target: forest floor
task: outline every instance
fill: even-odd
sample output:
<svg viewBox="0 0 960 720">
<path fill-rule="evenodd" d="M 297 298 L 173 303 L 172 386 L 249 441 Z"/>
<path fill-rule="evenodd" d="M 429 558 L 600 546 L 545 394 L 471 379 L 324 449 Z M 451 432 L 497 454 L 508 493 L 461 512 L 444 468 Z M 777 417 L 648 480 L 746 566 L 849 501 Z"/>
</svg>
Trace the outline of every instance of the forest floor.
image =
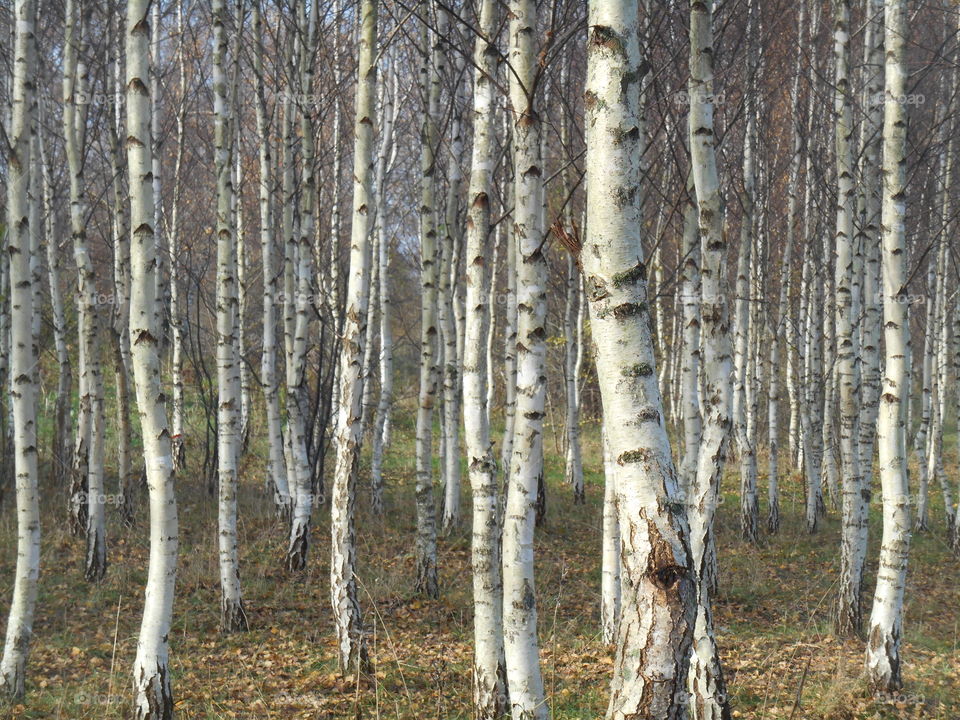
<svg viewBox="0 0 960 720">
<path fill-rule="evenodd" d="M 387 461 L 388 510 L 382 523 L 367 513 L 367 474 L 363 472 L 358 495 L 358 574 L 375 673 L 356 682 L 339 678 L 328 594 L 328 507 L 316 510 L 309 569 L 292 577 L 281 566 L 287 532 L 273 519 L 269 498 L 263 494 L 263 449 L 257 435 L 244 463 L 239 522 L 243 588 L 251 631 L 225 636 L 218 632 L 219 600 L 216 542 L 216 504 L 192 468 L 178 477 L 181 552 L 171 647 L 174 691 L 179 718 L 265 718 L 451 720 L 471 718 L 471 607 L 469 501 L 465 490 L 463 526 L 440 540 L 441 600 L 414 597 L 413 429 L 409 413 L 398 408 L 395 440 Z M 808 536 L 802 522 L 803 492 L 795 476 L 782 482 L 782 531 L 752 547 L 739 539 L 736 479 L 728 475 L 718 528 L 721 587 L 714 611 L 734 717 L 759 719 L 960 718 L 960 574 L 943 538 L 939 494 L 932 495 L 934 531 L 914 537 L 906 598 L 903 693 L 891 698 L 870 697 L 860 679 L 864 642 L 838 639 L 831 632 L 838 563 L 838 520 L 832 511 L 819 534 Z M 136 527 L 125 531 L 115 511 L 110 515 L 108 576 L 100 586 L 83 581 L 83 544 L 65 530 L 66 492 L 45 482 L 41 580 L 25 701 L 0 707 L 0 718 L 103 719 L 129 716 L 130 672 L 136 648 L 148 554 L 145 498 L 140 495 Z M 599 636 L 599 605 L 602 480 L 597 428 L 587 422 L 584 433 L 587 505 L 575 506 L 563 476 L 559 426 L 547 428 L 548 521 L 537 533 L 537 576 L 542 666 L 549 704 L 555 720 L 592 720 L 603 716 L 613 659 Z M 6 501 L 0 515 L 0 616 L 7 617 L 16 555 L 15 509 Z M 871 508 L 871 539 L 865 596 L 867 616 L 876 572 L 880 518 L 878 490 Z"/>
</svg>

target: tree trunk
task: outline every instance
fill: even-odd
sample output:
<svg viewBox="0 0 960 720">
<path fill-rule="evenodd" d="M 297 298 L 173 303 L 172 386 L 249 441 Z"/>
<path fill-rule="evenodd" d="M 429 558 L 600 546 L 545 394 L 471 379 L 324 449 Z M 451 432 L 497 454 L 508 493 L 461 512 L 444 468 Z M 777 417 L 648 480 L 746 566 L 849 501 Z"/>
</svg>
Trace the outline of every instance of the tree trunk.
<svg viewBox="0 0 960 720">
<path fill-rule="evenodd" d="M 539 720 L 548 716 L 539 659 L 533 549 L 536 504 L 543 473 L 543 420 L 545 408 L 545 366 L 546 262 L 542 253 L 544 236 L 541 213 L 543 182 L 540 152 L 540 119 L 535 98 L 537 15 L 534 0 L 510 0 L 509 11 L 510 98 L 514 120 L 514 202 L 512 243 L 516 253 L 516 300 L 518 310 L 516 344 L 517 367 L 515 413 L 508 497 L 503 527 L 504 641 L 513 720 Z"/>
<path fill-rule="evenodd" d="M 487 259 L 492 238 L 490 200 L 493 190 L 494 84 L 496 80 L 499 55 L 497 46 L 498 12 L 495 0 L 483 0 L 480 9 L 480 25 L 474 51 L 473 141 L 466 224 L 466 307 L 463 367 L 463 404 L 468 471 L 472 492 L 472 558 L 474 613 L 474 715 L 477 720 L 496 720 L 506 711 L 506 695 L 502 616 L 503 604 L 500 559 L 496 461 L 493 452 L 486 401 L 489 378 L 485 343 L 490 321 L 489 287 L 491 282 Z"/>
<path fill-rule="evenodd" d="M 275 249 L 271 168 L 272 164 L 270 134 L 267 121 L 264 70 L 263 65 L 263 43 L 254 42 L 254 70 L 257 96 L 256 103 L 257 134 L 259 138 L 259 183 L 260 235 L 263 276 L 263 337 L 261 367 L 261 378 L 266 408 L 268 452 L 267 467 L 268 488 L 272 495 L 277 517 L 282 520 L 290 520 L 292 506 L 284 454 L 277 365 L 277 313 L 276 308 L 279 274 L 274 265 Z M 259 1 L 253 4 L 253 31 L 255 39 L 262 37 L 262 20 Z"/>
<path fill-rule="evenodd" d="M 236 260 L 237 251 L 233 209 L 234 197 L 232 151 L 232 129 L 229 98 L 233 95 L 225 68 L 227 48 L 227 10 L 225 0 L 214 0 L 212 6 L 214 38 L 213 77 L 215 129 L 215 166 L 217 181 L 217 283 L 216 297 L 217 323 L 217 371 L 218 403 L 217 424 L 219 564 L 221 591 L 221 629 L 226 632 L 247 630 L 247 621 L 240 584 L 237 527 L 238 464 L 240 452 L 240 373 L 236 331 L 238 306 Z"/>
<path fill-rule="evenodd" d="M 371 509 L 378 517 L 383 515 L 383 456 L 390 439 L 390 418 L 393 400 L 393 337 L 391 311 L 389 264 L 389 235 L 387 231 L 386 185 L 388 173 L 396 152 L 393 136 L 398 108 L 399 75 L 394 64 L 395 60 L 391 57 L 387 78 L 381 85 L 382 123 L 376 175 L 376 214 L 377 254 L 376 261 L 379 267 L 379 316 L 380 354 L 379 358 L 380 392 L 374 423 L 371 469 Z"/>
<path fill-rule="evenodd" d="M 637 0 L 593 0 L 589 6 L 585 103 L 587 209 L 586 238 L 581 257 L 604 414 L 604 428 L 619 524 L 622 595 L 610 700 L 606 717 L 611 720 L 639 717 L 686 718 L 685 688 L 694 617 L 695 589 L 691 573 L 686 520 L 666 430 L 666 420 L 658 386 L 647 291 L 646 272 L 639 230 L 641 224 L 642 74 Z"/>
<path fill-rule="evenodd" d="M 850 35 L 850 0 L 834 0 L 835 101 L 835 138 L 837 173 L 837 195 L 834 292 L 835 306 L 837 376 L 839 385 L 840 447 L 842 462 L 841 572 L 835 629 L 839 635 L 858 635 L 862 629 L 862 591 L 866 546 L 867 505 L 860 471 L 859 428 L 860 396 L 856 360 L 859 356 L 859 281 L 855 266 L 854 229 L 855 201 L 851 86 L 848 74 Z"/>
<path fill-rule="evenodd" d="M 421 252 L 421 346 L 418 409 L 416 428 L 416 591 L 435 598 L 439 595 L 437 568 L 436 517 L 432 473 L 432 435 L 433 413 L 437 391 L 437 301 L 439 276 L 438 265 L 435 196 L 435 179 L 437 135 L 436 120 L 439 109 L 439 76 L 432 70 L 430 34 L 425 23 L 421 29 L 422 63 L 420 69 L 420 90 L 424 105 L 421 132 L 421 199 L 420 222 Z M 421 6 L 427 8 L 426 1 Z"/>
<path fill-rule="evenodd" d="M 360 11 L 359 61 L 354 132 L 355 139 L 352 236 L 340 376 L 341 395 L 337 423 L 335 475 L 331 498 L 331 598 L 337 635 L 339 665 L 343 674 L 365 670 L 368 663 L 357 591 L 355 530 L 354 523 L 355 495 L 362 438 L 360 427 L 363 384 L 362 363 L 367 335 L 366 321 L 369 296 L 370 238 L 372 228 L 374 191 L 373 178 L 375 161 L 374 132 L 376 117 L 377 0 L 362 0 Z"/>
<path fill-rule="evenodd" d="M 896 692 L 902 685 L 900 648 L 902 636 L 903 601 L 910 540 L 910 517 L 906 446 L 906 431 L 902 409 L 903 395 L 908 392 L 910 338 L 906 303 L 903 294 L 907 276 L 905 250 L 905 152 L 907 125 L 906 106 L 901 100 L 907 91 L 904 45 L 907 40 L 907 9 L 903 0 L 885 0 L 885 93 L 883 135 L 882 267 L 883 273 L 885 366 L 878 418 L 878 443 L 883 501 L 883 528 L 880 562 L 867 642 L 865 665 L 869 683 L 880 692 Z"/>
<path fill-rule="evenodd" d="M 152 170 L 151 113 L 148 42 L 149 33 L 148 0 L 129 0 L 127 7 L 125 32 L 126 42 L 126 123 L 128 139 L 126 143 L 131 207 L 131 293 L 130 340 L 138 408 L 140 413 L 145 463 L 150 502 L 150 557 L 144 608 L 134 667 L 135 717 L 139 720 L 166 720 L 173 717 L 173 700 L 168 663 L 168 640 L 171 625 L 178 545 L 178 525 L 170 437 L 160 375 L 159 329 L 154 311 L 157 302 L 155 281 L 157 245 L 154 229 L 154 192 L 150 178 Z"/>
<path fill-rule="evenodd" d="M 456 248 L 460 241 L 459 206 L 462 178 L 459 164 L 463 153 L 463 144 L 461 116 L 463 111 L 462 82 L 458 80 L 453 93 L 450 128 L 450 158 L 447 171 L 448 193 L 446 198 L 440 285 L 439 320 L 444 346 L 443 385 L 443 432 L 446 452 L 440 457 L 444 467 L 444 498 L 442 514 L 442 530 L 448 533 L 460 524 L 461 471 L 459 426 L 460 422 L 460 375 L 459 368 L 461 357 L 459 353 L 456 320 L 456 278 L 458 265 Z M 462 61 L 454 62 L 453 74 L 459 78 L 462 74 Z M 442 66 L 437 71 L 443 76 Z"/>
<path fill-rule="evenodd" d="M 692 169 L 697 198 L 701 247 L 701 321 L 704 386 L 702 396 L 703 433 L 697 464 L 697 471 L 689 502 L 690 544 L 697 605 L 690 667 L 691 715 L 698 719 L 729 718 L 728 700 L 713 629 L 710 589 L 713 526 L 721 477 L 726 456 L 732 419 L 732 363 L 727 290 L 724 270 L 726 246 L 713 131 L 713 5 L 711 1 L 691 0 L 690 43 L 689 125 Z"/>
<path fill-rule="evenodd" d="M 28 192 L 31 172 L 36 172 L 36 162 L 31 153 L 31 123 L 35 100 L 33 95 L 35 59 L 34 37 L 35 9 L 33 0 L 16 0 L 13 10 L 15 23 L 11 124 L 8 131 L 7 164 L 7 241 L 5 251 L 9 257 L 10 297 L 10 391 L 13 413 L 17 519 L 17 560 L 13 590 L 0 669 L 0 694 L 15 698 L 21 697 L 25 690 L 26 663 L 30 648 L 40 562 L 40 517 L 38 483 L 36 414 L 38 349 L 32 337 L 34 306 L 30 243 L 30 205 Z"/>
</svg>

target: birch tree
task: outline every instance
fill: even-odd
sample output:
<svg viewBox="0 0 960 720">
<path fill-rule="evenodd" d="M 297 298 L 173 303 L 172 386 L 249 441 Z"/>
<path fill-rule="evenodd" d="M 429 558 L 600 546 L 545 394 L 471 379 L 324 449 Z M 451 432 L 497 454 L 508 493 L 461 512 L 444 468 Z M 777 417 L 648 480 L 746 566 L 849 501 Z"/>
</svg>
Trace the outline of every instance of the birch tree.
<svg viewBox="0 0 960 720">
<path fill-rule="evenodd" d="M 397 148 L 394 139 L 398 108 L 399 82 L 394 58 L 390 57 L 387 67 L 387 76 L 380 84 L 382 116 L 376 171 L 376 222 L 375 226 L 379 287 L 379 320 L 380 354 L 379 358 L 380 394 L 376 410 L 372 443 L 371 476 L 371 508 L 376 515 L 383 515 L 383 482 L 382 469 L 384 452 L 389 444 L 391 431 L 391 413 L 393 401 L 393 332 L 392 328 L 389 265 L 389 235 L 387 231 L 388 217 L 386 203 L 387 173 L 396 156 Z"/>
<path fill-rule="evenodd" d="M 510 101 L 513 121 L 514 201 L 512 242 L 516 253 L 517 345 L 516 401 L 509 483 L 503 529 L 504 640 L 511 711 L 514 720 L 539 720 L 548 716 L 539 659 L 533 545 L 538 488 L 543 476 L 543 419 L 545 411 L 545 329 L 547 264 L 543 255 L 544 231 L 541 212 L 543 181 L 540 152 L 541 121 L 536 101 L 537 8 L 534 0 L 510 0 L 509 11 Z"/>
<path fill-rule="evenodd" d="M 421 179 L 420 231 L 421 333 L 418 409 L 416 424 L 416 591 L 431 597 L 439 597 L 439 586 L 437 572 L 436 515 L 432 476 L 432 434 L 433 412 L 437 391 L 437 307 L 439 272 L 437 260 L 437 239 L 434 176 L 436 164 L 435 152 L 437 141 L 436 119 L 439 108 L 440 83 L 431 61 L 430 32 L 423 22 L 420 37 L 421 64 L 419 71 L 420 92 L 424 105 L 420 137 Z M 429 3 L 423 2 L 420 6 L 426 14 Z"/>
<path fill-rule="evenodd" d="M 878 445 L 883 503 L 883 526 L 879 567 L 867 641 L 865 667 L 869 683 L 877 690 L 891 692 L 901 688 L 901 648 L 904 592 L 910 540 L 910 516 L 905 427 L 903 410 L 904 394 L 908 391 L 910 337 L 904 291 L 906 286 L 905 197 L 906 174 L 904 165 L 907 125 L 905 96 L 907 75 L 904 59 L 904 46 L 908 39 L 907 10 L 905 0 L 885 0 L 884 30 L 885 60 L 885 88 L 882 167 L 883 187 L 881 225 L 882 232 L 883 318 L 885 361 L 878 419 Z"/>
<path fill-rule="evenodd" d="M 11 121 L 7 138 L 7 240 L 5 252 L 9 257 L 10 303 L 10 393 L 12 400 L 14 443 L 14 465 L 17 513 L 17 559 L 13 589 L 0 668 L 0 693 L 13 698 L 20 698 L 25 692 L 26 665 L 31 645 L 40 561 L 40 517 L 38 483 L 36 410 L 38 349 L 33 337 L 34 292 L 31 268 L 29 184 L 31 173 L 36 171 L 36 161 L 31 152 L 31 125 L 35 101 L 34 71 L 36 59 L 34 46 L 35 6 L 33 0 L 16 0 L 13 8 L 15 23 Z"/>
<path fill-rule="evenodd" d="M 87 67 L 78 57 L 84 47 L 82 9 L 72 1 L 66 4 L 63 92 L 64 100 L 63 125 L 70 180 L 70 218 L 74 255 L 77 268 L 77 323 L 79 342 L 80 407 L 78 417 L 71 510 L 71 519 L 75 533 L 82 531 L 86 537 L 87 549 L 84 575 L 88 580 L 100 581 L 106 569 L 105 524 L 102 454 L 101 439 L 93 437 L 97 430 L 102 430 L 102 368 L 99 356 L 98 330 L 99 326 L 98 293 L 93 264 L 86 236 L 87 214 L 84 179 L 84 156 L 87 110 Z"/>
<path fill-rule="evenodd" d="M 853 130 L 851 90 L 848 72 L 850 49 L 850 0 L 836 0 L 834 7 L 835 103 L 836 124 L 835 131 L 837 173 L 838 178 L 835 247 L 835 311 L 838 377 L 840 393 L 840 440 L 843 491 L 841 557 L 841 572 L 836 627 L 839 634 L 855 634 L 860 632 L 862 624 L 861 596 L 866 549 L 865 536 L 860 530 L 867 521 L 867 509 L 859 466 L 860 460 L 858 423 L 860 396 L 856 367 L 859 350 L 857 319 L 860 300 L 855 291 L 854 228 L 855 196 L 852 134 Z"/>
<path fill-rule="evenodd" d="M 700 308 L 704 382 L 702 398 L 703 433 L 697 461 L 697 471 L 689 501 L 690 543 L 693 570 L 692 577 L 696 590 L 696 611 L 690 667 L 691 715 L 695 718 L 724 718 L 729 716 L 728 700 L 714 634 L 710 593 L 711 577 L 711 545 L 720 481 L 726 457 L 732 420 L 732 359 L 724 259 L 727 248 L 723 225 L 724 216 L 717 169 L 713 122 L 713 2 L 690 1 L 690 40 L 689 125 L 692 173 L 696 192 L 701 243 L 701 304 Z"/>
<path fill-rule="evenodd" d="M 473 140 L 466 223 L 466 307 L 463 367 L 463 407 L 469 478 L 472 491 L 472 558 L 474 613 L 474 704 L 476 720 L 494 720 L 504 714 L 506 694 L 502 619 L 503 601 L 500 562 L 496 459 L 493 453 L 486 402 L 489 373 L 486 354 L 486 338 L 490 321 L 489 291 L 491 275 L 487 265 L 491 241 L 491 198 L 493 187 L 494 92 L 500 53 L 497 46 L 498 8 L 495 0 L 484 0 L 480 6 L 479 29 L 474 48 Z"/>
<path fill-rule="evenodd" d="M 283 449 L 282 423 L 280 405 L 280 380 L 277 368 L 277 315 L 276 304 L 279 274 L 274 265 L 275 247 L 273 219 L 272 166 L 271 145 L 267 121 L 263 43 L 254 42 L 254 72 L 256 87 L 256 120 L 259 142 L 259 199 L 261 256 L 263 272 L 263 344 L 261 364 L 261 374 L 266 410 L 268 450 L 267 472 L 269 489 L 272 493 L 277 516 L 282 520 L 289 520 L 292 509 L 292 504 Z M 259 0 L 253 3 L 253 31 L 255 39 L 262 37 L 263 23 Z"/>
<path fill-rule="evenodd" d="M 139 720 L 165 720 L 172 717 L 174 704 L 170 680 L 168 639 L 171 625 L 178 549 L 178 525 L 170 433 L 160 375 L 159 329 L 154 309 L 157 302 L 156 269 L 157 242 L 154 231 L 154 196 L 152 174 L 151 106 L 149 81 L 149 0 L 128 0 L 125 29 L 126 59 L 126 124 L 128 137 L 126 145 L 130 190 L 131 282 L 130 340 L 150 504 L 150 555 L 144 607 L 134 666 L 134 716 Z"/>
<path fill-rule="evenodd" d="M 286 555 L 286 564 L 289 571 L 301 571 L 306 567 L 314 496 L 307 441 L 308 398 L 306 392 L 306 360 L 311 308 L 311 247 L 314 229 L 314 204 L 316 185 L 314 173 L 315 152 L 314 135 L 308 103 L 300 107 L 301 181 L 299 213 L 293 218 L 294 188 L 292 120 L 284 118 L 291 134 L 284 163 L 284 180 L 285 276 L 284 280 L 285 330 L 287 349 L 286 377 L 289 456 L 287 462 L 287 472 L 294 500 L 290 533 Z M 302 102 L 311 95 L 316 38 L 316 24 L 313 11 L 308 25 L 306 6 L 304 2 L 297 4 L 297 30 L 302 39 L 296 59 L 298 64 L 289 63 L 291 72 L 295 71 Z M 297 103 L 289 103 L 285 111 L 293 115 Z"/>
<path fill-rule="evenodd" d="M 375 166 L 374 129 L 376 120 L 377 50 L 377 0 L 362 0 L 360 11 L 359 59 L 354 131 L 353 204 L 350 260 L 340 373 L 340 404 L 337 417 L 335 474 L 331 497 L 331 547 L 330 588 L 341 672 L 358 672 L 368 664 L 357 590 L 355 523 L 355 494 L 362 437 L 361 429 L 363 381 L 362 365 L 367 334 L 366 320 L 369 295 L 370 239 L 374 209 L 373 171 Z"/>
<path fill-rule="evenodd" d="M 215 133 L 215 169 L 217 180 L 217 276 L 216 280 L 218 413 L 217 422 L 219 564 L 221 591 L 221 629 L 226 632 L 248 629 L 240 584 L 237 524 L 238 463 L 240 452 L 240 381 L 236 315 L 238 310 L 236 259 L 237 255 L 236 230 L 232 208 L 234 200 L 231 121 L 229 99 L 231 92 L 225 66 L 228 42 L 226 25 L 229 20 L 225 0 L 213 0 L 212 11 L 214 41 L 213 72 Z"/>
<path fill-rule="evenodd" d="M 614 720 L 645 716 L 663 718 L 686 718 L 685 695 L 687 664 L 694 619 L 695 587 L 692 581 L 686 520 L 666 430 L 664 412 L 657 381 L 646 284 L 646 267 L 640 242 L 641 202 L 641 124 L 640 89 L 642 78 L 637 0 L 594 0 L 589 4 L 587 74 L 585 98 L 587 196 L 586 241 L 580 255 L 596 352 L 596 363 L 604 411 L 604 423 L 615 490 L 619 526 L 622 596 L 608 718 Z"/>
</svg>

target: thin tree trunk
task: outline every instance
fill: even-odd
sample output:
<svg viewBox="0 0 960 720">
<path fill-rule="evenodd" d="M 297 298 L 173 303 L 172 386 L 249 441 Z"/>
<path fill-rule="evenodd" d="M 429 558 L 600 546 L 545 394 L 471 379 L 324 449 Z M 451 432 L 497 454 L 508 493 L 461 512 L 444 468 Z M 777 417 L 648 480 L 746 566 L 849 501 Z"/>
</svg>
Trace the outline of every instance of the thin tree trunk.
<svg viewBox="0 0 960 720">
<path fill-rule="evenodd" d="M 617 505 L 616 476 L 616 463 L 612 457 L 605 429 L 601 428 L 602 453 L 604 473 L 604 495 L 602 517 L 601 582 L 601 628 L 603 644 L 612 646 L 616 644 L 622 604 L 622 594 L 620 548 L 621 542 Z"/>
<path fill-rule="evenodd" d="M 420 221 L 421 255 L 421 351 L 419 375 L 419 392 L 416 428 L 416 591 L 433 598 L 440 596 L 437 569 L 436 516 L 432 474 L 432 435 L 433 413 L 437 392 L 437 300 L 439 279 L 435 198 L 435 179 L 437 135 L 436 119 L 439 108 L 440 84 L 431 59 L 430 34 L 424 22 L 421 31 L 420 91 L 424 104 L 421 132 L 421 198 Z M 429 5 L 425 2 L 420 5 L 426 10 Z"/>
<path fill-rule="evenodd" d="M 854 182 L 853 127 L 850 79 L 848 75 L 850 35 L 850 0 L 835 0 L 834 13 L 835 93 L 835 135 L 837 174 L 837 199 L 835 249 L 835 309 L 837 373 L 840 399 L 839 409 L 840 423 L 839 441 L 842 460 L 841 572 L 835 629 L 839 635 L 858 635 L 862 629 L 862 593 L 864 566 L 867 550 L 865 528 L 868 518 L 860 467 L 859 433 L 860 393 L 857 360 L 859 356 L 859 281 L 856 266 L 854 240 L 854 215 L 856 202 Z"/>
<path fill-rule="evenodd" d="M 280 378 L 277 369 L 277 305 L 279 273 L 274 264 L 275 250 L 271 169 L 272 164 L 270 135 L 267 118 L 262 42 L 254 42 L 254 72 L 257 92 L 256 107 L 257 134 L 259 139 L 259 200 L 261 256 L 263 272 L 263 336 L 261 366 L 261 378 L 266 408 L 268 452 L 267 467 L 268 488 L 272 495 L 277 517 L 283 521 L 291 518 L 293 501 L 290 495 L 284 454 L 279 391 Z M 262 38 L 262 17 L 259 1 L 253 3 L 253 33 L 255 38 Z"/>
<path fill-rule="evenodd" d="M 0 670 L 0 694 L 15 698 L 21 697 L 25 690 L 26 664 L 31 644 L 40 560 L 40 518 L 38 484 L 36 407 L 38 350 L 32 336 L 34 306 L 32 275 L 30 269 L 29 185 L 31 172 L 36 172 L 36 162 L 31 153 L 31 118 L 35 103 L 33 92 L 35 57 L 34 35 L 35 9 L 33 0 L 16 0 L 13 8 L 15 27 L 11 123 L 9 127 L 7 153 L 7 241 L 5 250 L 10 259 L 10 394 L 12 402 L 14 433 L 14 462 L 18 530 L 16 571 Z"/>
<path fill-rule="evenodd" d="M 51 455 L 54 480 L 58 488 L 64 487 L 71 470 L 71 456 L 70 447 L 72 432 L 71 401 L 72 387 L 72 367 L 67 342 L 66 316 L 61 281 L 62 258 L 54 224 L 53 191 L 43 132 L 38 127 L 39 141 L 40 165 L 43 181 L 43 193 L 48 279 L 51 301 L 52 326 L 58 367 L 58 375 L 53 444 Z M 0 330 L 0 344 L 5 341 Z"/>
<path fill-rule="evenodd" d="M 463 111 L 462 82 L 457 81 L 454 91 L 450 136 L 450 157 L 447 174 L 448 190 L 446 201 L 440 285 L 439 320 L 444 345 L 443 386 L 443 432 L 446 452 L 440 457 L 444 467 L 444 499 L 442 513 L 442 530 L 448 532 L 460 525 L 461 470 L 460 465 L 460 377 L 459 366 L 462 357 L 459 353 L 456 319 L 456 277 L 458 265 L 456 248 L 460 241 L 459 206 L 462 182 L 462 175 L 459 164 L 463 153 L 463 144 L 461 116 Z M 460 78 L 462 61 L 456 61 L 453 68 L 454 76 Z M 443 76 L 443 69 L 441 65 L 437 71 Z"/>
<path fill-rule="evenodd" d="M 728 702 L 713 626 L 710 590 L 713 526 L 721 477 L 726 456 L 732 419 L 732 369 L 731 344 L 724 263 L 727 246 L 725 238 L 713 132 L 713 1 L 691 0 L 690 43 L 689 125 L 692 169 L 697 198 L 701 247 L 701 325 L 703 352 L 703 436 L 698 457 L 697 472 L 688 506 L 693 574 L 697 595 L 696 615 L 690 667 L 691 715 L 698 719 L 730 718 Z"/>
<path fill-rule="evenodd" d="M 389 249 L 390 236 L 387 232 L 386 186 L 389 169 L 396 154 L 396 147 L 393 139 L 398 109 L 399 77 L 392 58 L 387 67 L 387 78 L 382 84 L 382 123 L 376 175 L 376 205 L 377 263 L 379 267 L 379 316 L 380 354 L 379 358 L 380 392 L 374 423 L 371 469 L 371 508 L 376 515 L 383 515 L 383 455 L 390 442 L 391 415 L 393 400 L 393 334 L 391 312 Z"/>
<path fill-rule="evenodd" d="M 214 0 L 212 6 L 214 39 L 213 74 L 215 133 L 215 165 L 217 180 L 217 372 L 218 402 L 217 425 L 219 564 L 221 591 L 221 628 L 224 632 L 245 631 L 248 626 L 240 584 L 237 520 L 238 464 L 240 452 L 240 373 L 236 331 L 238 306 L 236 260 L 236 230 L 233 212 L 234 197 L 232 151 L 232 129 L 229 98 L 233 95 L 225 68 L 227 48 L 227 9 L 225 0 Z"/>
</svg>

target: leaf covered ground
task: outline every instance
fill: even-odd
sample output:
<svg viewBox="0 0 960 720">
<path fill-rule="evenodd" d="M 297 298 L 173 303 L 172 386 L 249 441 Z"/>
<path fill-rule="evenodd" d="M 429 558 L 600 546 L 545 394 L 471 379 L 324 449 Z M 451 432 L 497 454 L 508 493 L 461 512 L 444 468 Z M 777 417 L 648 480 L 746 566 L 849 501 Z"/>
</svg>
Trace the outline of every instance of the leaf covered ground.
<svg viewBox="0 0 960 720">
<path fill-rule="evenodd" d="M 292 576 L 281 567 L 286 531 L 274 520 L 263 487 L 262 450 L 255 441 L 244 462 L 240 515 L 243 587 L 252 630 L 245 634 L 223 635 L 218 632 L 219 595 L 216 550 L 216 503 L 192 468 L 178 479 L 181 520 L 181 557 L 171 646 L 174 690 L 179 718 L 217 718 L 457 720 L 470 718 L 471 608 L 469 559 L 469 501 L 464 493 L 464 524 L 439 542 L 443 598 L 435 602 L 413 596 L 413 429 L 400 417 L 387 464 L 388 502 L 385 520 L 375 520 L 366 510 L 367 474 L 361 474 L 358 524 L 360 593 L 375 671 L 358 679 L 342 678 L 336 664 L 328 596 L 328 507 L 317 511 L 308 571 Z M 835 512 L 816 536 L 807 535 L 802 524 L 802 490 L 794 476 L 783 482 L 781 533 L 752 548 L 738 539 L 736 479 L 728 476 L 718 529 L 722 587 L 714 609 L 734 717 L 762 719 L 960 718 L 960 638 L 958 565 L 942 538 L 942 516 L 934 496 L 933 532 L 914 537 L 905 617 L 905 689 L 892 697 L 870 697 L 860 679 L 863 642 L 837 639 L 831 631 L 839 539 Z M 90 585 L 82 579 L 83 543 L 65 531 L 66 493 L 44 483 L 42 570 L 27 695 L 21 703 L 0 705 L 0 718 L 96 720 L 129 716 L 129 672 L 135 652 L 148 553 L 145 498 L 140 497 L 136 526 L 128 531 L 112 512 L 109 530 L 110 569 L 102 585 Z M 602 479 L 596 427 L 584 428 L 588 504 L 576 507 L 562 477 L 561 428 L 548 428 L 548 522 L 537 534 L 538 609 L 544 679 L 554 719 L 587 720 L 602 717 L 613 658 L 598 636 Z M 6 619 L 15 564 L 15 513 L 9 501 L 0 512 L 0 614 Z M 875 577 L 880 517 L 879 492 L 874 492 L 866 613 Z"/>
</svg>

